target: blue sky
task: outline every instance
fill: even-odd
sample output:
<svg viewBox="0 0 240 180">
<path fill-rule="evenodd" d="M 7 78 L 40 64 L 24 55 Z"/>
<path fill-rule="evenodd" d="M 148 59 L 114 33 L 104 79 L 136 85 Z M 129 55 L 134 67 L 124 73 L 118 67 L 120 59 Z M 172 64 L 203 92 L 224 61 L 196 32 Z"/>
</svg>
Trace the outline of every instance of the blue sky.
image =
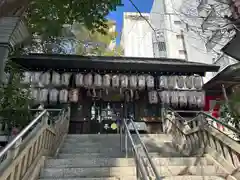
<svg viewBox="0 0 240 180">
<path fill-rule="evenodd" d="M 130 0 L 122 0 L 122 3 L 125 5 L 122 7 L 118 7 L 116 11 L 112 12 L 108 15 L 108 18 L 116 21 L 117 27 L 117 31 L 119 35 L 122 29 L 123 19 L 123 12 L 137 12 L 130 2 L 128 1 Z M 153 0 L 133 0 L 134 4 L 138 7 L 140 11 L 144 13 L 145 12 L 150 12 L 152 6 Z M 117 40 L 117 44 L 119 44 L 120 38 L 118 35 Z"/>
</svg>

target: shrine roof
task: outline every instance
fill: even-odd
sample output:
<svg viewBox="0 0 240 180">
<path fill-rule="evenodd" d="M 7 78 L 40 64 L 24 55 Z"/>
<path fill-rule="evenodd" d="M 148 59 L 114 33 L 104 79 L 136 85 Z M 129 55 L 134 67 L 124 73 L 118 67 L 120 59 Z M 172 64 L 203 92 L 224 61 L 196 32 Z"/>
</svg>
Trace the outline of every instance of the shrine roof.
<svg viewBox="0 0 240 180">
<path fill-rule="evenodd" d="M 240 63 L 236 63 L 236 64 L 231 65 L 222 70 L 222 71 L 215 76 L 209 81 L 205 84 L 204 84 L 203 88 L 207 91 L 212 92 L 222 91 L 222 83 L 226 89 L 228 89 L 235 85 L 240 84 Z"/>
<path fill-rule="evenodd" d="M 70 55 L 48 54 L 31 54 L 12 58 L 13 61 L 26 68 L 33 69 L 82 69 L 101 70 L 124 71 L 159 72 L 194 73 L 204 75 L 205 72 L 218 72 L 219 66 L 201 63 L 191 62 L 179 59 L 163 58 L 156 58 L 134 57 L 121 57 L 99 56 L 88 56 Z"/>
</svg>

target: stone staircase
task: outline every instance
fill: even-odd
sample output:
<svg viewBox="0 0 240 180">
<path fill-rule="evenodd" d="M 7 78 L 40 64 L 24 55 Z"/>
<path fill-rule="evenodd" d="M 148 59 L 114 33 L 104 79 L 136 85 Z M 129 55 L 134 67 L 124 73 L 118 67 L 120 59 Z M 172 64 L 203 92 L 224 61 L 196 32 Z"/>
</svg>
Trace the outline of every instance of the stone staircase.
<svg viewBox="0 0 240 180">
<path fill-rule="evenodd" d="M 128 158 L 125 158 L 125 153 L 120 152 L 120 137 L 116 134 L 103 134 L 101 135 L 97 134 L 95 135 L 69 135 L 67 136 L 58 153 L 57 157 L 46 160 L 45 165 L 40 174 L 40 180 L 118 180 L 132 180 L 136 179 L 136 175 L 135 162 L 130 153 Z M 215 165 L 211 160 L 206 157 L 185 157 L 175 150 L 172 145 L 172 139 L 170 135 L 161 134 L 159 135 L 154 135 L 146 134 L 140 136 L 146 145 L 155 164 L 160 174 L 164 180 L 220 180 L 225 179 L 226 175 L 223 170 Z M 133 138 L 137 143 L 137 138 L 133 134 Z"/>
</svg>

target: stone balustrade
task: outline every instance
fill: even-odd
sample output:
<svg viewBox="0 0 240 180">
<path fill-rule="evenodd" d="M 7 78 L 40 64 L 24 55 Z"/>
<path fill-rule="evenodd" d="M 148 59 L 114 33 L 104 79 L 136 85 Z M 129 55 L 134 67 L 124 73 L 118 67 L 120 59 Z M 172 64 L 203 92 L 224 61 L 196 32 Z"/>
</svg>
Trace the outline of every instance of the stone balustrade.
<svg viewBox="0 0 240 180">
<path fill-rule="evenodd" d="M 14 146 L 6 155 L 5 159 L 1 162 L 0 167 L 0 174 L 1 180 L 35 180 L 39 176 L 40 168 L 44 165 L 44 161 L 46 157 L 54 155 L 57 151 L 60 145 L 68 131 L 69 119 L 69 109 L 66 111 L 61 111 L 61 113 L 53 124 L 49 125 L 49 119 L 45 117 L 42 117 L 41 121 L 24 139 L 20 139 Z"/>
<path fill-rule="evenodd" d="M 240 144 L 229 136 L 213 126 L 209 122 L 206 117 L 200 116 L 189 122 L 184 122 L 180 119 L 176 118 L 173 114 L 169 114 L 165 116 L 164 125 L 164 131 L 173 135 L 173 145 L 180 151 L 187 156 L 192 155 L 206 155 L 211 157 L 215 162 L 223 167 L 232 178 L 240 179 Z M 228 127 L 223 127 L 226 129 Z"/>
</svg>

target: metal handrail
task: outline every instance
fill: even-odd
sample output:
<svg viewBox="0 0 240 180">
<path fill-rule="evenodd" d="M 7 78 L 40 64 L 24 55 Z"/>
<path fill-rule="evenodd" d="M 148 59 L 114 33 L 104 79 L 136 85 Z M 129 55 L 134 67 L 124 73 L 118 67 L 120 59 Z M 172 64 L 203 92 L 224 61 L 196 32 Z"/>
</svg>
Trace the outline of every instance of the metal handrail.
<svg viewBox="0 0 240 180">
<path fill-rule="evenodd" d="M 139 140 L 144 152 L 146 156 L 148 161 L 149 161 L 150 165 L 157 180 L 161 180 L 160 176 L 155 165 L 152 160 L 147 149 L 145 145 L 141 139 L 140 135 L 135 125 L 133 120 L 131 119 L 129 119 L 130 123 L 132 124 L 133 128 L 136 133 L 138 140 Z M 126 119 L 123 119 L 125 129 L 126 129 L 128 136 L 132 142 L 131 142 L 133 147 L 135 147 L 135 145 L 133 141 L 132 136 L 129 130 L 129 128 L 126 122 Z M 137 150 L 136 153 L 138 153 Z"/>
<path fill-rule="evenodd" d="M 235 133 L 239 135 L 240 135 L 240 131 L 237 129 L 231 126 L 224 122 L 220 121 L 217 119 L 211 116 L 211 115 L 204 112 L 199 112 L 198 115 L 202 114 L 203 115 L 206 117 L 207 117 L 220 124 L 225 127 L 229 129 Z"/>
<path fill-rule="evenodd" d="M 39 122 L 44 115 L 47 115 L 48 110 L 46 109 L 44 109 L 39 115 L 24 128 L 19 134 L 4 147 L 0 152 L 0 159 L 3 158 L 3 157 L 15 144 L 20 139 L 37 123 Z M 53 111 L 60 111 L 63 109 L 53 109 Z"/>
<path fill-rule="evenodd" d="M 47 110 L 43 110 L 34 120 L 21 131 L 18 135 L 3 148 L 0 152 L 0 159 L 14 146 L 17 141 L 25 135 L 26 132 L 27 134 L 28 130 L 30 130 L 41 118 L 42 117 L 47 113 Z"/>
<path fill-rule="evenodd" d="M 135 165 L 137 165 L 136 168 L 138 173 L 138 166 L 139 164 L 140 171 L 144 179 L 145 180 L 149 179 L 148 178 L 147 173 L 144 167 L 142 161 L 141 163 L 141 158 L 139 156 L 136 146 L 132 137 L 129 129 L 125 119 L 123 121 L 124 128 L 125 126 L 125 130 L 127 133 L 127 135 L 130 140 L 134 153 L 136 157 L 137 164 Z M 125 151 L 127 151 L 127 147 L 124 148 L 126 148 Z"/>
</svg>

